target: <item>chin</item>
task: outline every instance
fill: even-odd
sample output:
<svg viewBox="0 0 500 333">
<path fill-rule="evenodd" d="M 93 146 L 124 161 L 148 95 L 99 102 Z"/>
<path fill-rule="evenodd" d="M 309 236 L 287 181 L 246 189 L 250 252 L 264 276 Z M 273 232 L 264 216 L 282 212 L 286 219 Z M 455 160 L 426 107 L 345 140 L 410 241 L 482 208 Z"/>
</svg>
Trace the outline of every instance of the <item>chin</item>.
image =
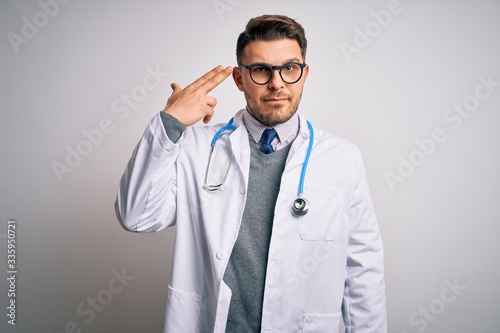
<svg viewBox="0 0 500 333">
<path fill-rule="evenodd" d="M 261 118 L 266 122 L 262 122 L 269 126 L 274 126 L 278 124 L 283 123 L 287 121 L 292 118 L 295 113 L 296 112 L 291 112 L 288 110 L 283 110 L 283 111 L 276 109 L 278 110 L 275 110 L 270 114 Z"/>
</svg>

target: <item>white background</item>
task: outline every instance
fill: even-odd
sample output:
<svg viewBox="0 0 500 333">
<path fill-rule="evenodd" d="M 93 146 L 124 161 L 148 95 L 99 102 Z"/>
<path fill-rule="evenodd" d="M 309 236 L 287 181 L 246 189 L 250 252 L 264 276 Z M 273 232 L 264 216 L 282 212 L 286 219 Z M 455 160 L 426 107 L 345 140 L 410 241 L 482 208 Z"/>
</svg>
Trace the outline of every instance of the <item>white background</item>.
<svg viewBox="0 0 500 333">
<path fill-rule="evenodd" d="M 495 0 L 463 1 L 402 0 L 383 25 L 375 21 L 375 14 L 388 9 L 389 1 L 256 1 L 242 0 L 152 1 L 74 1 L 54 7 L 52 0 L 38 1 L 1 1 L 0 6 L 0 229 L 0 332 L 66 332 L 112 332 L 159 332 L 162 323 L 172 255 L 174 228 L 155 234 L 141 235 L 125 232 L 116 220 L 113 205 L 120 176 L 149 119 L 164 107 L 172 80 L 185 86 L 218 64 L 235 65 L 235 42 L 249 18 L 268 13 L 289 15 L 304 25 L 309 43 L 307 61 L 311 67 L 300 110 L 315 125 L 354 141 L 362 150 L 385 247 L 389 332 L 478 332 L 500 333 L 500 266 L 500 204 L 499 108 L 500 104 L 500 2 Z M 15 327 L 7 324 L 6 224 L 9 219 L 17 220 L 17 315 Z M 211 93 L 219 101 L 213 123 L 227 121 L 235 111 L 244 106 L 244 98 L 229 78 Z M 103 120 L 112 129 L 88 147 L 85 131 L 93 132 Z M 132 279 L 116 293 L 108 291 L 115 272 L 125 272 Z M 152 90 L 141 88 L 149 70 L 164 72 Z M 78 148 L 87 154 L 69 168 L 66 160 L 69 150 Z M 123 96 L 134 94 L 139 100 L 125 117 Z M 98 296 L 106 304 L 91 316 L 87 301 Z M 464 118 L 448 112 L 451 107 L 470 102 Z M 436 128 L 446 140 L 431 145 L 428 140 Z M 340 46 L 359 46 L 357 52 L 347 56 Z M 392 187 L 386 178 L 388 172 L 401 177 Z M 68 168 L 58 177 L 53 165 L 59 163 Z M 480 77 L 495 82 L 489 89 L 481 86 Z M 400 166 L 402 159 L 414 161 L 416 167 Z M 421 153 L 415 141 L 428 143 Z M 370 33 L 364 40 L 358 31 Z M 88 314 L 77 314 L 78 306 Z M 35 24 L 36 31 L 25 26 Z M 478 90 L 482 99 L 474 97 Z"/>
</svg>

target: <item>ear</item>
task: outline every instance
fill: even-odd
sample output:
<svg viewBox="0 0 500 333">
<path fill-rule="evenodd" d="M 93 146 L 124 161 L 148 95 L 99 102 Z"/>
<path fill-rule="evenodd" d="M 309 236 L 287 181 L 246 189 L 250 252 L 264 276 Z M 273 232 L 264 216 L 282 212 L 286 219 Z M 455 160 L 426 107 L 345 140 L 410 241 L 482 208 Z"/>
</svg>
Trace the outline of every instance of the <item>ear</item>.
<svg viewBox="0 0 500 333">
<path fill-rule="evenodd" d="M 241 69 L 238 67 L 233 67 L 233 71 L 232 75 L 235 83 L 236 85 L 240 91 L 244 91 L 243 86 L 242 80 L 242 76 Z"/>
<path fill-rule="evenodd" d="M 304 81 L 305 81 L 308 75 L 309 71 L 309 64 L 306 64 L 306 65 L 303 70 L 303 77 Z"/>
</svg>

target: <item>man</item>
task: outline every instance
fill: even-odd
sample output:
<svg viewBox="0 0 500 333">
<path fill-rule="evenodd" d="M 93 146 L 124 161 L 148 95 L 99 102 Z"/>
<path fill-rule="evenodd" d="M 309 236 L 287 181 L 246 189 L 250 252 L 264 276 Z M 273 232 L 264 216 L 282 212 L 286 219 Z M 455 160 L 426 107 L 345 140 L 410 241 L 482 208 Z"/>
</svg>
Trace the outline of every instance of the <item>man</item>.
<svg viewBox="0 0 500 333">
<path fill-rule="evenodd" d="M 364 168 L 358 149 L 347 141 L 308 125 L 304 117 L 297 111 L 309 69 L 305 62 L 307 42 L 301 25 L 286 16 L 266 15 L 250 20 L 237 42 L 237 67 L 217 67 L 183 89 L 176 84 L 164 110 L 151 120 L 122 177 L 115 206 L 118 218 L 125 229 L 136 232 L 154 232 L 176 224 L 176 238 L 171 279 L 169 284 L 164 332 L 338 332 L 341 313 L 348 332 L 386 332 L 386 318 L 382 244 L 368 189 Z M 248 105 L 234 116 L 231 126 L 216 134 L 222 126 L 192 126 L 200 120 L 210 122 L 217 100 L 207 94 L 231 74 L 238 88 L 244 93 Z M 303 199 L 292 213 L 291 207 L 297 198 L 303 180 Z M 303 164 L 307 165 L 307 177 L 302 176 Z M 212 139 L 216 148 L 210 153 Z"/>
</svg>

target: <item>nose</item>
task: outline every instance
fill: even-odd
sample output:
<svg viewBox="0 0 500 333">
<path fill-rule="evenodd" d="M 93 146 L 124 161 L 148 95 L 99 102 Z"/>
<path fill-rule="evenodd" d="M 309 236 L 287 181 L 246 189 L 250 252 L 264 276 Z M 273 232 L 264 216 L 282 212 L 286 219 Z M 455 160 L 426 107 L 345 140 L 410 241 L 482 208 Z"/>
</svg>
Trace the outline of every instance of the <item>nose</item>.
<svg viewBox="0 0 500 333">
<path fill-rule="evenodd" d="M 271 79 L 268 84 L 268 87 L 273 90 L 279 90 L 284 87 L 284 82 L 281 77 L 279 70 L 280 69 L 274 69 L 272 73 L 272 75 Z"/>
</svg>

